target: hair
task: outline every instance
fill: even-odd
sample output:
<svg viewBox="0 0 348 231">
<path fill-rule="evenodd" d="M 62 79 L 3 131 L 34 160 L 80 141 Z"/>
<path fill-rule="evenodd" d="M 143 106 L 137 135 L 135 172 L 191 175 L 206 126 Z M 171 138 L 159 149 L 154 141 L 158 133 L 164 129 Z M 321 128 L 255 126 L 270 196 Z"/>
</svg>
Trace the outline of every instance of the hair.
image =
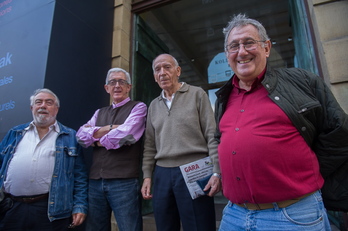
<svg viewBox="0 0 348 231">
<path fill-rule="evenodd" d="M 129 73 L 123 69 L 121 68 L 112 68 L 108 71 L 105 82 L 107 86 L 109 79 L 109 77 L 111 73 L 116 73 L 121 72 L 125 74 L 127 83 L 130 84 L 131 84 L 131 78 Z"/>
<path fill-rule="evenodd" d="M 54 93 L 50 90 L 46 88 L 41 88 L 43 89 L 39 89 L 35 90 L 33 94 L 31 95 L 30 100 L 30 105 L 33 106 L 34 104 L 34 100 L 36 96 L 40 93 L 47 93 L 52 95 L 55 99 L 55 103 L 57 107 L 60 107 L 60 103 L 59 99 L 55 93 Z"/>
<path fill-rule="evenodd" d="M 154 63 L 157 58 L 162 55 L 166 55 L 170 56 L 173 60 L 176 68 L 177 66 L 178 68 L 179 64 L 176 58 L 173 56 L 169 54 L 165 53 L 161 54 L 155 57 L 152 62 L 152 68 L 154 72 Z"/>
<path fill-rule="evenodd" d="M 229 35 L 232 30 L 233 29 L 237 27 L 243 27 L 248 25 L 252 25 L 257 29 L 259 34 L 260 40 L 265 41 L 270 40 L 270 39 L 267 34 L 266 30 L 262 24 L 258 21 L 254 19 L 249 18 L 244 14 L 238 14 L 233 17 L 231 21 L 230 20 L 225 28 L 223 28 L 223 32 L 225 36 L 224 47 L 226 51 L 226 49 L 228 38 Z"/>
</svg>

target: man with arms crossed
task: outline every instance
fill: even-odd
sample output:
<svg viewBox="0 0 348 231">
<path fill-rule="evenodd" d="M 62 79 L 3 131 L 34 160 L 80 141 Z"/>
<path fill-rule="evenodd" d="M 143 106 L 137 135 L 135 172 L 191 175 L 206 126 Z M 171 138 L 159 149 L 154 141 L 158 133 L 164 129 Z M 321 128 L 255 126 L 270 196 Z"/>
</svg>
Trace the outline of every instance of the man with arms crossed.
<svg viewBox="0 0 348 231">
<path fill-rule="evenodd" d="M 130 100 L 129 95 L 131 88 L 131 79 L 129 73 L 120 68 L 113 68 L 108 71 L 104 88 L 110 95 L 113 101 L 111 105 L 97 110 L 93 116 L 85 125 L 81 126 L 77 133 L 78 140 L 83 147 L 93 146 L 93 158 L 92 165 L 90 169 L 89 194 L 89 213 L 86 227 L 88 231 L 107 231 L 111 230 L 111 212 L 113 211 L 120 231 L 142 231 L 142 217 L 140 203 L 140 188 L 139 184 L 140 160 L 142 149 L 141 140 L 145 127 L 145 123 L 147 108 L 144 103 Z"/>
</svg>

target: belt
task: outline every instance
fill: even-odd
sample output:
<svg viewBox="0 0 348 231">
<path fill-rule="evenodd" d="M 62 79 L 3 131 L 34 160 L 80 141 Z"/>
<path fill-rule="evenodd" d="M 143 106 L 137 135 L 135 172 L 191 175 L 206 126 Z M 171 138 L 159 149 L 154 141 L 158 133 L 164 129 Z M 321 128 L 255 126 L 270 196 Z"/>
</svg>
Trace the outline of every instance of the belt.
<svg viewBox="0 0 348 231">
<path fill-rule="evenodd" d="M 22 197 L 10 195 L 11 199 L 18 202 L 29 203 L 31 203 L 43 200 L 48 198 L 49 194 L 47 193 L 45 194 L 43 194 L 31 196 L 26 196 Z"/>
<path fill-rule="evenodd" d="M 264 203 L 260 204 L 246 203 L 240 204 L 234 203 L 237 205 L 246 209 L 251 210 L 261 210 L 275 208 L 275 203 L 278 207 L 279 208 L 284 208 L 289 206 L 315 193 L 316 191 L 309 193 L 297 198 L 283 201 L 272 203 Z"/>
</svg>

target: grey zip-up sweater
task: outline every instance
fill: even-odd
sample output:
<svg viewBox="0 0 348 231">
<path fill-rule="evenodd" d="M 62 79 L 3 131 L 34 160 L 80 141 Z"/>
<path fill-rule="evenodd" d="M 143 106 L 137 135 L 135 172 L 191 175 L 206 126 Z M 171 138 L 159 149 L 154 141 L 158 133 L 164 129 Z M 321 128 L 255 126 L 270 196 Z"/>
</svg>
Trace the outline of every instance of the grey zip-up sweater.
<svg viewBox="0 0 348 231">
<path fill-rule="evenodd" d="M 192 162 L 205 157 L 209 155 L 213 161 L 214 167 L 214 172 L 220 173 L 217 150 L 217 142 L 214 138 L 214 134 L 216 127 L 212 108 L 208 97 L 205 91 L 201 88 L 185 84 L 176 92 L 170 110 L 166 105 L 161 95 L 154 99 L 149 106 L 145 136 L 143 167 L 144 178 L 151 177 L 155 164 L 164 167 L 175 167 Z"/>
</svg>

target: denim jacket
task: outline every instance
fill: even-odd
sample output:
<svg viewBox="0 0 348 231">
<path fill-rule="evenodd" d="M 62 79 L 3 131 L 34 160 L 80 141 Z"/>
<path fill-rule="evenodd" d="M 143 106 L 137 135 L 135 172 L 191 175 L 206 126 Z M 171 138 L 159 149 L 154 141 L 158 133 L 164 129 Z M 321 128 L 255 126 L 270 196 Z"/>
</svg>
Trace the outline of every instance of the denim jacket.
<svg viewBox="0 0 348 231">
<path fill-rule="evenodd" d="M 87 214 L 88 208 L 87 196 L 88 194 L 88 178 L 85 164 L 81 152 L 81 147 L 77 142 L 75 137 L 76 133 L 73 129 L 67 127 L 58 122 L 58 126 L 60 127 L 60 131 L 56 141 L 56 153 L 55 164 L 50 187 L 49 193 L 48 212 L 48 216 L 51 221 L 70 217 L 73 213 L 82 213 Z M 6 135 L 0 144 L 0 163 L 1 167 L 0 174 L 0 188 L 3 188 L 3 183 L 7 173 L 8 167 L 17 146 L 25 133 L 25 128 L 29 127 L 29 122 L 12 128 Z"/>
</svg>

